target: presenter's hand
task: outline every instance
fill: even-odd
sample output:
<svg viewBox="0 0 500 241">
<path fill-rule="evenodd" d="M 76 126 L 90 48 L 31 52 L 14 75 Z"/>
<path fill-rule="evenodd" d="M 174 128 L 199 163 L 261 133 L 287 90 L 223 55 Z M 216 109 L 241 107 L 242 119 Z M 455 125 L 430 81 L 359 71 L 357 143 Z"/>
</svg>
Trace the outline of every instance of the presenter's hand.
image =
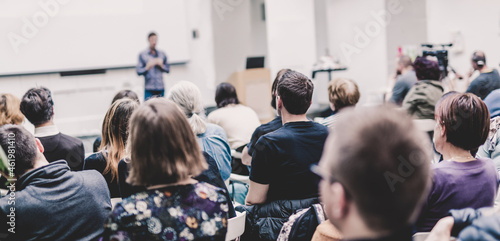
<svg viewBox="0 0 500 241">
<path fill-rule="evenodd" d="M 153 59 L 152 59 L 148 61 L 146 65 L 146 69 L 149 70 L 156 65 L 156 61 Z"/>
</svg>

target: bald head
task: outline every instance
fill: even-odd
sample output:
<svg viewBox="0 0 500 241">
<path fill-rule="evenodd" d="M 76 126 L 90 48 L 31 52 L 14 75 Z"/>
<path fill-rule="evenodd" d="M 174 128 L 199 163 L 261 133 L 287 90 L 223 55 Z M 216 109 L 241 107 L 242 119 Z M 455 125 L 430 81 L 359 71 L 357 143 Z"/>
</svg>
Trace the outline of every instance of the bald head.
<svg viewBox="0 0 500 241">
<path fill-rule="evenodd" d="M 475 70 L 479 70 L 486 66 L 486 62 L 485 53 L 482 51 L 478 51 L 480 50 L 476 51 L 475 51 L 472 56 L 472 63 L 473 67 Z"/>
</svg>

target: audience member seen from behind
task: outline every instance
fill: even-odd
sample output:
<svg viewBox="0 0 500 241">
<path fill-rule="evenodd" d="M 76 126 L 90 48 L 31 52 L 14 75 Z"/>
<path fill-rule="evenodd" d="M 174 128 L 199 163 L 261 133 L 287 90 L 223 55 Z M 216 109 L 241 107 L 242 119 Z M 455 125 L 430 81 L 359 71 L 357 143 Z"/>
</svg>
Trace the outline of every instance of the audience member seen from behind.
<svg viewBox="0 0 500 241">
<path fill-rule="evenodd" d="M 105 227 L 104 240 L 158 240 L 162 239 L 183 240 L 224 240 L 227 228 L 227 221 L 228 201 L 225 196 L 225 191 L 204 182 L 198 182 L 190 177 L 200 174 L 208 166 L 201 155 L 201 151 L 190 126 L 185 117 L 175 103 L 157 97 L 146 102 L 135 111 L 130 120 L 130 128 L 129 143 L 131 152 L 130 171 L 127 181 L 136 186 L 147 186 L 147 191 L 140 192 L 122 200 L 122 202 L 116 205 Z"/>
<path fill-rule="evenodd" d="M 15 156 L 15 167 L 13 171 L 17 180 L 15 184 L 15 205 L 12 201 L 12 195 L 8 195 L 0 199 L 2 233 L 11 234 L 4 240 L 45 240 L 49 241 L 62 240 L 95 240 L 100 237 L 104 229 L 104 223 L 111 210 L 110 198 L 104 178 L 96 171 L 88 171 L 72 172 L 64 160 L 56 161 L 49 163 L 43 154 L 45 148 L 40 141 L 22 127 L 14 125 L 5 125 L 0 128 L 0 143 L 4 153 L 10 153 Z M 11 219 L 13 208 L 15 208 L 15 223 L 13 227 L 8 224 Z M 7 232 L 8 228 L 15 227 L 15 234 Z M 10 152 L 14 146 L 15 153 Z"/>
<path fill-rule="evenodd" d="M 49 162 L 52 162 L 65 159 L 71 170 L 76 171 L 82 170 L 84 158 L 84 147 L 82 141 L 77 138 L 66 135 L 60 132 L 54 122 L 54 104 L 50 90 L 44 87 L 40 87 L 38 88 L 32 88 L 25 93 L 20 104 L 20 110 L 25 116 L 35 127 L 35 136 L 40 140 L 44 147 L 44 155 Z"/>
<path fill-rule="evenodd" d="M 500 173 L 500 132 L 500 89 L 491 92 L 484 100 L 484 104 L 485 103 L 489 111 L 491 119 L 490 127 L 490 131 L 488 137 L 486 141 L 479 149 L 476 155 L 478 157 L 484 157 L 492 159 L 494 162 L 498 172 Z"/>
<path fill-rule="evenodd" d="M 358 102 L 360 98 L 360 94 L 358 86 L 353 80 L 347 79 L 340 78 L 330 81 L 328 87 L 328 91 L 330 104 L 330 108 L 332 109 L 333 113 L 332 115 L 322 120 L 320 123 L 330 128 L 334 126 L 335 121 L 339 118 L 341 114 L 341 110 L 346 107 L 350 107 L 355 106 Z"/>
<path fill-rule="evenodd" d="M 282 121 L 281 116 L 277 115 L 273 120 L 265 124 L 263 124 L 256 128 L 252 135 L 251 140 L 243 150 L 241 159 L 243 164 L 250 166 L 251 164 L 252 156 L 255 149 L 255 145 L 259 138 L 264 135 L 268 133 L 272 132 L 282 127 Z M 277 87 L 282 79 L 283 74 L 291 70 L 289 69 L 281 69 L 277 74 L 274 80 L 272 85 L 271 94 L 272 98 L 271 103 L 272 108 L 276 110 L 276 103 Z"/>
<path fill-rule="evenodd" d="M 13 124 L 18 125 L 22 124 L 23 120 L 24 120 L 24 116 L 20 110 L 20 103 L 21 103 L 20 99 L 13 95 L 8 93 L 0 95 L 0 126 L 7 124 Z"/>
<path fill-rule="evenodd" d="M 208 153 L 211 157 L 215 159 L 222 178 L 227 181 L 231 173 L 231 150 L 227 141 L 226 133 L 220 126 L 210 123 L 206 123 L 204 119 L 204 109 L 201 100 L 201 93 L 198 87 L 192 83 L 187 81 L 181 81 L 172 87 L 167 94 L 167 98 L 177 104 L 186 116 L 193 131 L 196 136 L 202 150 Z"/>
<path fill-rule="evenodd" d="M 306 113 L 310 105 L 313 92 L 313 83 L 304 75 L 295 71 L 288 71 L 283 75 L 283 79 L 277 87 L 277 97 L 276 104 L 278 113 L 282 118 L 283 126 L 277 130 L 262 136 L 257 142 L 252 159 L 252 168 L 250 174 L 250 185 L 245 204 L 257 206 L 244 206 L 236 207 L 247 212 L 248 221 L 252 227 L 258 227 L 259 233 L 255 233 L 251 230 L 246 230 L 245 234 L 254 238 L 258 236 L 266 240 L 276 240 L 283 224 L 288 219 L 289 215 L 300 209 L 307 208 L 313 204 L 319 202 L 318 184 L 320 179 L 308 171 L 311 164 L 317 164 L 321 156 L 328 131 L 327 127 L 307 119 Z M 272 224 L 267 224 L 263 219 L 271 219 Z"/>
<path fill-rule="evenodd" d="M 403 101 L 405 97 L 409 91 L 417 81 L 417 77 L 412 65 L 412 61 L 409 56 L 403 55 L 398 58 L 397 65 L 397 72 L 396 81 L 392 90 L 392 94 L 389 101 L 395 104 L 401 106 Z"/>
<path fill-rule="evenodd" d="M 427 137 L 416 128 L 410 117 L 389 107 L 349 109 L 335 124 L 335 131 L 328 138 L 322 158 L 318 166 L 310 168 L 322 178 L 320 184 L 321 199 L 324 205 L 326 214 L 329 220 L 319 225 L 318 229 L 331 223 L 342 232 L 343 238 L 347 240 L 412 240 L 412 226 L 427 195 L 431 182 L 430 163 L 429 159 L 431 147 Z M 321 236 L 317 232 L 314 237 Z"/>
<path fill-rule="evenodd" d="M 248 107 L 241 104 L 238 99 L 235 87 L 228 83 L 222 83 L 217 86 L 215 99 L 218 109 L 212 112 L 208 116 L 208 122 L 221 126 L 226 132 L 230 147 L 235 150 L 239 148 L 243 149 L 243 146 L 250 142 L 253 131 L 261 124 L 255 111 Z"/>
<path fill-rule="evenodd" d="M 468 93 L 472 93 L 476 95 L 482 99 L 485 99 L 492 91 L 500 88 L 500 75 L 496 69 L 489 68 L 486 64 L 486 58 L 484 52 L 480 51 L 475 51 L 471 59 L 472 65 L 474 71 L 478 71 L 480 72 L 479 76 L 474 79 L 470 84 L 466 92 Z"/>
<path fill-rule="evenodd" d="M 128 136 L 128 125 L 129 119 L 133 112 L 139 105 L 137 101 L 126 98 L 115 101 L 106 114 L 103 122 L 102 131 L 103 140 L 101 144 L 100 151 L 91 155 L 85 159 L 83 169 L 88 170 L 93 169 L 99 171 L 105 178 L 112 198 L 120 197 L 118 185 L 118 164 L 121 159 L 125 157 L 126 148 Z"/>
<path fill-rule="evenodd" d="M 121 90 L 114 96 L 112 101 L 111 104 L 115 103 L 118 100 L 127 98 L 136 101 L 139 105 L 140 103 L 140 101 L 137 95 L 134 91 L 130 90 Z M 100 136 L 96 138 L 93 144 L 93 152 L 97 152 L 100 151 L 101 144 L 102 140 L 102 136 Z"/>
<path fill-rule="evenodd" d="M 436 123 L 434 131 L 434 141 L 435 149 L 443 155 L 443 161 L 433 165 L 433 185 L 419 219 L 416 227 L 419 232 L 429 232 L 439 220 L 447 215 L 450 209 L 493 207 L 495 197 L 498 186 L 498 175 L 493 160 L 486 158 L 474 158 L 478 147 L 484 143 L 488 135 L 490 123 L 488 109 L 480 98 L 470 93 L 462 94 L 456 94 L 445 96 L 436 108 Z"/>
<path fill-rule="evenodd" d="M 409 91 L 404 100 L 402 106 L 406 111 L 416 119 L 434 119 L 434 113 L 435 105 L 442 95 L 444 90 L 440 81 L 441 72 L 440 71 L 438 61 L 431 60 L 426 57 L 417 57 L 413 64 L 418 81 Z"/>
</svg>

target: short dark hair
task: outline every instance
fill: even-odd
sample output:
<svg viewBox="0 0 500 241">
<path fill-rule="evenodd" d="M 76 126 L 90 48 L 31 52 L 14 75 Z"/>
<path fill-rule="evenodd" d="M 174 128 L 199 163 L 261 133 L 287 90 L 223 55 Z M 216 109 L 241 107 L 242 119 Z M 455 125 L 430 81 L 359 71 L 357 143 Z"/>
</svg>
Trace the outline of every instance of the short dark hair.
<svg viewBox="0 0 500 241">
<path fill-rule="evenodd" d="M 360 98 L 360 94 L 358 86 L 353 80 L 341 78 L 336 79 L 331 81 L 328 86 L 329 100 L 333 105 L 335 107 L 335 111 L 339 111 L 341 109 L 345 107 L 351 106 L 355 106 L 358 102 Z"/>
<path fill-rule="evenodd" d="M 281 69 L 277 74 L 273 82 L 271 92 L 272 96 L 271 105 L 273 108 L 274 109 L 276 109 L 276 91 L 277 87 L 283 78 L 282 79 L 283 74 L 291 70 L 289 69 Z"/>
<path fill-rule="evenodd" d="M 125 98 L 128 98 L 133 100 L 140 104 L 140 101 L 137 94 L 134 91 L 130 90 L 121 90 L 115 95 L 112 101 L 112 104 L 118 100 Z"/>
<path fill-rule="evenodd" d="M 346 197 L 354 203 L 365 223 L 375 230 L 392 231 L 407 227 L 415 221 L 424 202 L 431 184 L 430 159 L 431 146 L 428 138 L 416 128 L 410 116 L 389 106 L 380 106 L 367 108 L 351 108 L 345 111 L 335 124 L 335 131 L 330 134 L 325 149 L 331 155 L 324 155 L 322 161 L 326 163 L 325 168 L 329 169 L 329 174 L 343 185 L 347 193 Z"/>
<path fill-rule="evenodd" d="M 53 107 L 54 103 L 52 97 L 51 92 L 48 88 L 42 87 L 37 88 L 32 88 L 25 93 L 21 101 L 20 107 L 21 111 L 30 122 L 34 125 L 39 125 L 43 124 L 47 122 L 52 118 L 53 114 Z"/>
<path fill-rule="evenodd" d="M 440 80 L 441 71 L 440 70 L 439 65 L 437 61 L 431 60 L 426 57 L 417 57 L 414 62 L 413 65 L 416 75 L 418 80 Z"/>
<path fill-rule="evenodd" d="M 225 82 L 218 85 L 216 91 L 215 100 L 218 108 L 221 108 L 226 106 L 230 104 L 240 104 L 235 87 L 232 84 Z"/>
<path fill-rule="evenodd" d="M 462 94 L 456 93 L 443 98 L 436 108 L 435 114 L 435 118 L 441 125 L 445 127 L 447 141 L 453 145 L 462 149 L 470 151 L 474 151 L 485 142 L 488 136 L 490 128 L 490 115 L 487 107 L 481 99 L 472 93 L 466 93 Z"/>
<path fill-rule="evenodd" d="M 156 36 L 158 35 L 154 32 L 150 32 L 148 35 L 148 39 L 152 37 L 152 36 Z"/>
<path fill-rule="evenodd" d="M 38 148 L 35 141 L 35 137 L 21 126 L 17 125 L 8 124 L 0 127 L 0 144 L 3 150 L 7 154 L 13 154 L 14 158 L 8 158 L 15 163 L 14 174 L 19 177 L 24 174 L 28 170 L 33 168 L 38 152 Z M 9 149 L 13 149 L 13 153 L 9 152 Z"/>
<path fill-rule="evenodd" d="M 282 80 L 277 89 L 278 94 L 281 98 L 284 106 L 287 111 L 291 114 L 297 115 L 306 113 L 311 104 L 311 102 L 314 86 L 312 82 L 309 78 L 302 74 L 296 71 L 290 70 L 283 74 Z"/>
</svg>

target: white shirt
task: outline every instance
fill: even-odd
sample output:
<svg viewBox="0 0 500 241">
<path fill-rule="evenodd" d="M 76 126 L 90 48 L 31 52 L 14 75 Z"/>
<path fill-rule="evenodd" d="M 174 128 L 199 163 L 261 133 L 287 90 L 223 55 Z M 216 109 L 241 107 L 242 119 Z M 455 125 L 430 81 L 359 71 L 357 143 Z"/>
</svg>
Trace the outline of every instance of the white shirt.
<svg viewBox="0 0 500 241">
<path fill-rule="evenodd" d="M 39 137 L 44 137 L 56 135 L 60 133 L 56 125 L 48 125 L 50 126 L 36 127 L 35 126 L 34 136 L 38 138 Z"/>
<path fill-rule="evenodd" d="M 241 146 L 248 144 L 255 129 L 261 124 L 255 111 L 248 107 L 240 104 L 231 104 L 224 107 L 216 110 L 212 112 L 208 115 L 208 122 L 221 126 L 226 132 L 231 149 L 236 149 Z"/>
</svg>

